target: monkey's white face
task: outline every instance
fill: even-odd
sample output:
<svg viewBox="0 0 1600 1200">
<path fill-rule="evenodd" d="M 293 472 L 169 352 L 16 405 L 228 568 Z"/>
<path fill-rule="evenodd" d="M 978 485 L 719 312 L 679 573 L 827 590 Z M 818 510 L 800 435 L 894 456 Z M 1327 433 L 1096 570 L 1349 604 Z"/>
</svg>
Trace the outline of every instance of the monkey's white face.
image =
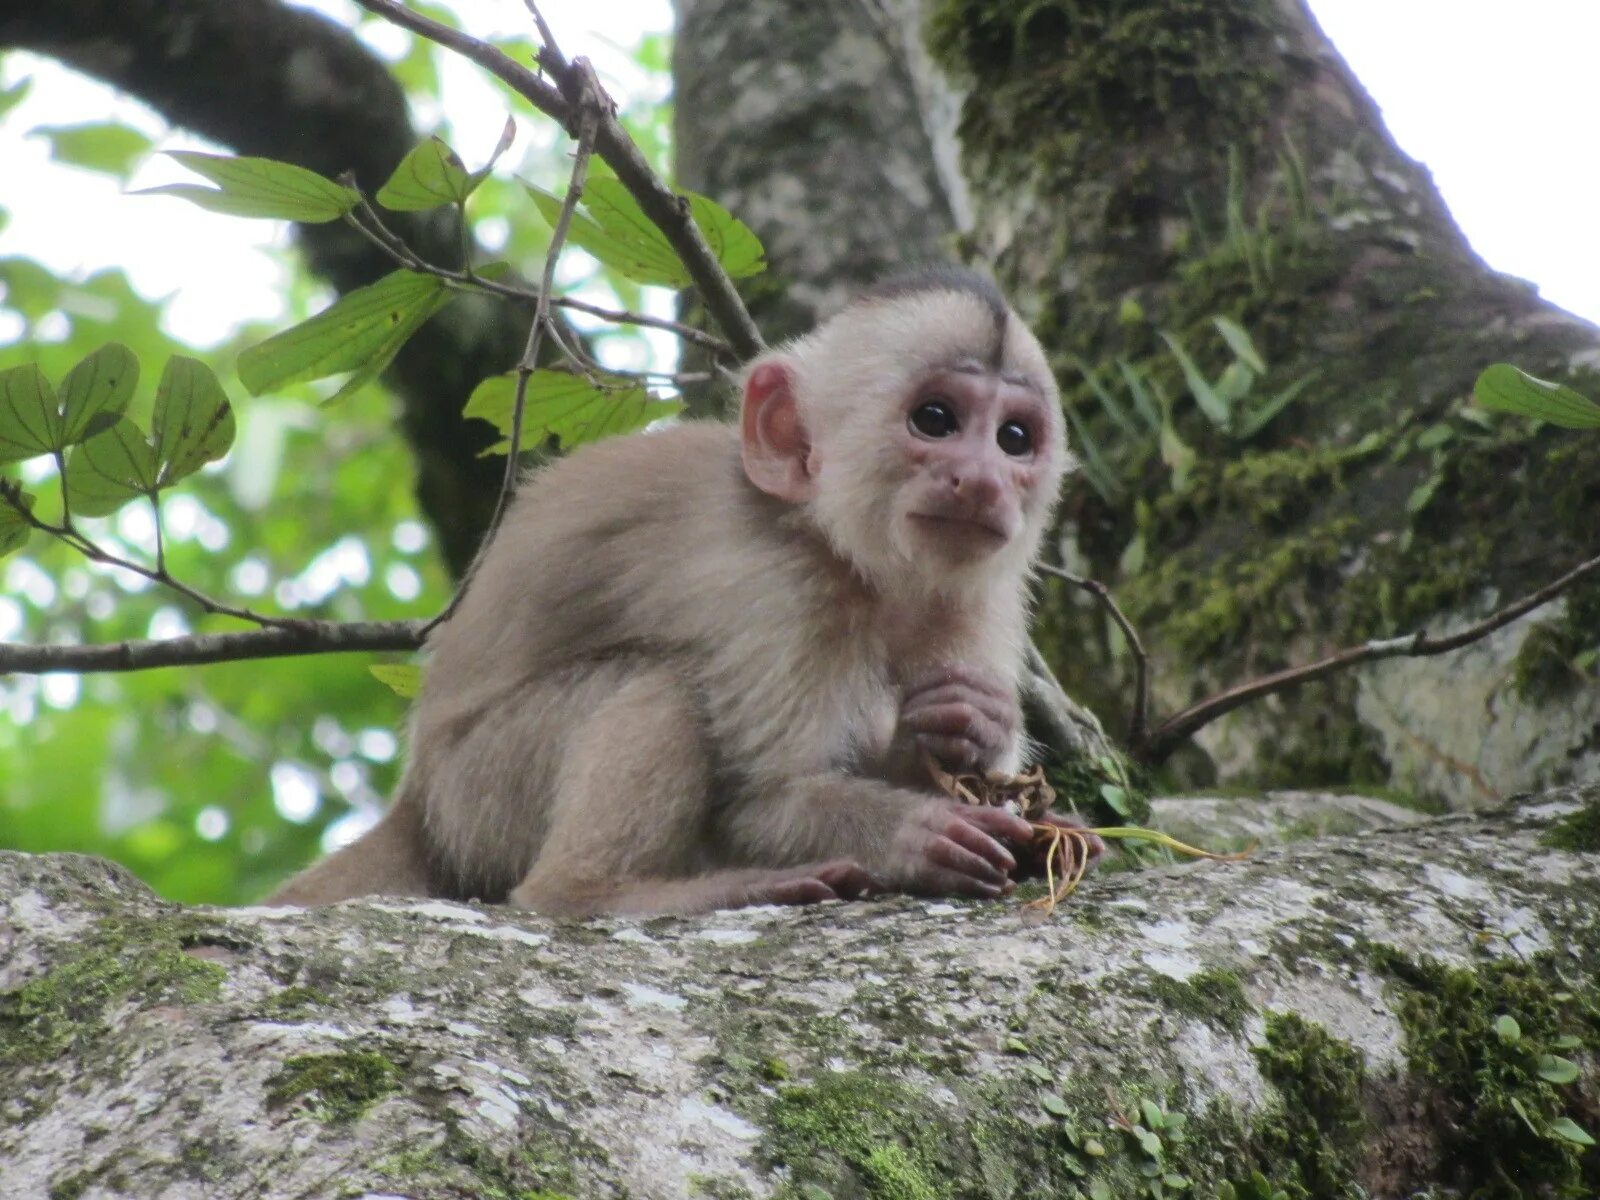
<svg viewBox="0 0 1600 1200">
<path fill-rule="evenodd" d="M 858 305 L 786 350 L 763 358 L 747 375 L 743 416 L 745 469 L 758 488 L 804 508 L 841 557 L 887 592 L 954 595 L 1011 587 L 1037 551 L 1067 460 L 1058 395 L 1039 344 L 1013 314 L 999 313 L 972 296 L 950 291 Z"/>
<path fill-rule="evenodd" d="M 893 501 L 891 537 L 915 556 L 926 554 L 959 566 L 994 556 L 1026 534 L 1028 502 L 1048 478 L 1053 485 L 1053 429 L 1043 396 L 1025 377 L 997 373 L 977 362 L 963 362 L 935 371 L 915 383 L 901 404 L 902 422 L 894 451 L 905 460 L 906 473 Z"/>
</svg>

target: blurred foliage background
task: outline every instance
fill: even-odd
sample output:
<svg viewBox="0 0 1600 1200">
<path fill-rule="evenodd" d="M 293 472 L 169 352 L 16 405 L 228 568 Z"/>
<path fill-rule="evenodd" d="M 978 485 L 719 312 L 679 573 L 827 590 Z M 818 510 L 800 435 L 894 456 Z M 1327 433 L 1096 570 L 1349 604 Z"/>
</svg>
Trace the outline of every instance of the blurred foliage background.
<svg viewBox="0 0 1600 1200">
<path fill-rule="evenodd" d="M 450 585 L 413 497 L 411 453 L 395 429 L 396 402 L 377 384 L 332 408 L 318 407 L 337 383 L 298 386 L 264 398 L 247 397 L 234 366 L 239 350 L 325 307 L 334 293 L 302 272 L 283 225 L 203 214 L 177 199 L 116 194 L 183 176 L 160 158 L 161 150 L 217 148 L 168 127 L 158 116 L 46 60 L 14 52 L 0 59 L 0 136 L 46 143 L 55 164 L 81 178 L 64 236 L 78 223 L 139 237 L 138 209 L 166 205 L 188 221 L 230 222 L 241 242 L 254 238 L 275 263 L 282 306 L 270 322 L 213 312 L 199 325 L 227 326 L 218 338 L 171 319 L 184 290 L 151 296 L 121 269 L 59 270 L 9 241 L 0 257 L 0 369 L 32 361 L 55 383 L 75 362 L 108 340 L 128 345 L 140 361 L 142 379 L 132 412 L 147 414 L 161 367 L 173 352 L 199 357 L 215 370 L 234 404 L 240 432 L 230 454 L 163 497 L 168 562 L 175 576 L 206 593 L 269 613 L 349 620 L 430 616 L 444 604 Z M 123 862 L 166 897 L 185 902 L 247 903 L 326 847 L 351 839 L 375 819 L 398 776 L 405 702 L 369 674 L 372 655 L 330 655 L 117 674 L 0 677 L 0 847 L 101 854 Z M 451 139 L 474 166 L 471 148 L 492 146 L 509 111 L 518 118 L 519 140 L 469 204 L 478 241 L 522 270 L 536 272 L 549 235 L 514 177 L 559 187 L 569 164 L 561 131 L 432 46 L 332 0 L 320 5 L 386 59 L 408 93 L 417 130 Z M 0 641 L 97 642 L 239 628 L 237 621 L 200 615 L 178 595 L 123 572 L 98 566 L 37 533 L 23 550 L 0 561 Z M 595 57 L 637 140 L 658 165 L 669 155 L 668 37 L 646 29 L 625 42 L 604 41 Z M 667 296 L 647 296 L 570 248 L 563 260 L 563 289 L 599 303 L 671 313 Z M 84 522 L 102 545 L 135 559 L 154 551 L 149 506 L 133 503 L 108 519 Z M 594 345 L 608 364 L 671 369 L 671 340 L 608 327 Z M 42 515 L 60 512 L 50 463 L 38 460 L 4 470 L 39 494 Z M 112 119 L 63 118 L 51 100 L 65 89 L 113 111 Z M 8 220 L 8 192 L 31 185 L 27 173 L 9 171 L 0 187 L 0 231 Z M 472 4 L 420 6 L 454 24 Z M 526 34 L 509 34 L 500 44 L 527 58 Z M 239 312 L 261 311 L 262 295 L 240 296 Z M 191 252 L 177 242 L 165 248 L 176 260 Z"/>
</svg>

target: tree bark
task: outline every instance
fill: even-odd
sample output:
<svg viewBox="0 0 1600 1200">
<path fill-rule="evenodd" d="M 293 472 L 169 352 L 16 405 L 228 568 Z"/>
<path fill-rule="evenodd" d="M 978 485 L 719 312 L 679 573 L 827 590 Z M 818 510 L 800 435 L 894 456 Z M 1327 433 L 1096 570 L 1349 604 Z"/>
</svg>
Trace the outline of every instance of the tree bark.
<svg viewBox="0 0 1600 1200">
<path fill-rule="evenodd" d="M 915 0 L 825 0 L 821 3 L 746 4 L 741 0 L 676 0 L 678 31 L 674 44 L 676 173 L 682 186 L 715 196 L 755 229 L 763 240 L 771 270 L 747 290 L 752 311 L 771 343 L 806 332 L 859 288 L 898 267 L 948 258 L 956 232 L 971 220 L 954 139 L 956 100 L 933 67 L 920 35 L 920 10 Z"/>
<path fill-rule="evenodd" d="M 333 1197 L 617 1196 L 1058 1197 L 1074 1194 L 1149 1195 L 1151 1179 L 1184 1178 L 1184 1195 L 1206 1196 L 1257 1171 L 1295 1196 L 1507 1195 L 1506 1177 L 1535 1197 L 1600 1187 L 1600 1161 L 1552 1133 L 1560 1119 L 1600 1131 L 1600 790 L 1549 794 L 1509 811 L 1260 851 L 1249 862 L 1097 874 L 1043 923 L 1024 920 L 1016 905 L 893 900 L 797 910 L 753 909 L 695 919 L 549 921 L 509 909 L 437 902 L 365 901 L 317 911 L 182 909 L 158 900 L 118 867 L 78 856 L 0 854 L 0 1112 L 0 1153 L 7 1197 Z"/>
<path fill-rule="evenodd" d="M 171 122 L 243 153 L 293 162 L 333 178 L 352 170 L 363 188 L 373 193 L 419 139 L 411 125 L 404 94 L 382 63 L 343 27 L 318 14 L 267 0 L 13 0 L 0 11 L 0 44 L 45 54 L 142 100 Z M 526 316 L 479 297 L 460 297 L 408 342 L 384 377 L 402 402 L 401 426 L 419 464 L 416 485 L 420 508 L 435 528 L 443 556 L 453 575 L 465 569 L 490 518 L 503 466 L 478 455 L 494 438 L 486 425 L 461 419 L 461 409 L 476 383 L 515 364 L 526 332 Z M 297 236 L 311 270 L 341 292 L 365 285 L 396 268 L 393 262 L 344 224 L 298 225 Z M 438 213 L 392 217 L 397 231 L 429 260 L 454 265 L 460 250 L 449 218 Z"/>
</svg>

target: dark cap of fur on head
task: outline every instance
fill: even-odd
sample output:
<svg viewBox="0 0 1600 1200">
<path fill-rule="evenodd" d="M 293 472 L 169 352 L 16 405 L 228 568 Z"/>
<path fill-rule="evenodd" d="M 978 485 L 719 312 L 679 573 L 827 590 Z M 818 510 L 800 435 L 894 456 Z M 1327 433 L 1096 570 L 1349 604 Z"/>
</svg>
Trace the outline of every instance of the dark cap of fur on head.
<svg viewBox="0 0 1600 1200">
<path fill-rule="evenodd" d="M 996 284 L 989 277 L 971 269 L 949 264 L 934 263 L 914 267 L 890 276 L 876 283 L 858 295 L 856 301 L 892 300 L 923 293 L 953 292 L 971 296 L 983 303 L 990 313 L 994 322 L 995 344 L 990 356 L 998 363 L 1009 313 L 1007 303 Z"/>
</svg>

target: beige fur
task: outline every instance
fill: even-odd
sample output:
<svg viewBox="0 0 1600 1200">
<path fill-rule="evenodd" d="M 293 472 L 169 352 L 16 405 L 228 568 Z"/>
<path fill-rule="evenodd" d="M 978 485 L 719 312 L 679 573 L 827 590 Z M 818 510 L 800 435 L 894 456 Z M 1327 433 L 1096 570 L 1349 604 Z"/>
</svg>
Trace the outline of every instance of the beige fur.
<svg viewBox="0 0 1600 1200">
<path fill-rule="evenodd" d="M 794 902 L 859 891 L 851 862 L 890 888 L 994 894 L 948 876 L 975 869 L 949 841 L 995 859 L 944 801 L 909 787 L 909 736 L 896 728 L 905 690 L 918 673 L 941 663 L 971 664 L 1015 691 L 1026 642 L 1025 585 L 1066 460 L 1056 393 L 1037 343 L 1014 316 L 1005 324 L 1004 367 L 1044 398 L 1048 425 L 1037 465 L 1006 478 L 1021 494 L 1024 530 L 982 561 L 952 565 L 919 557 L 898 507 L 921 481 L 893 445 L 906 426 L 903 398 L 921 374 L 955 358 L 980 358 L 993 340 L 993 319 L 972 296 L 945 291 L 859 304 L 812 335 L 766 358 L 793 378 L 796 407 L 814 446 L 817 499 L 796 505 L 757 490 L 741 467 L 740 432 L 727 425 L 697 422 L 589 446 L 537 472 L 523 487 L 453 619 L 433 633 L 424 687 L 412 718 L 409 765 L 391 814 L 361 840 L 292 880 L 272 901 L 305 905 L 376 892 L 504 899 L 556 913 L 691 911 L 765 901 Z M 1019 731 L 991 766 L 1014 770 L 1022 757 Z"/>
</svg>

